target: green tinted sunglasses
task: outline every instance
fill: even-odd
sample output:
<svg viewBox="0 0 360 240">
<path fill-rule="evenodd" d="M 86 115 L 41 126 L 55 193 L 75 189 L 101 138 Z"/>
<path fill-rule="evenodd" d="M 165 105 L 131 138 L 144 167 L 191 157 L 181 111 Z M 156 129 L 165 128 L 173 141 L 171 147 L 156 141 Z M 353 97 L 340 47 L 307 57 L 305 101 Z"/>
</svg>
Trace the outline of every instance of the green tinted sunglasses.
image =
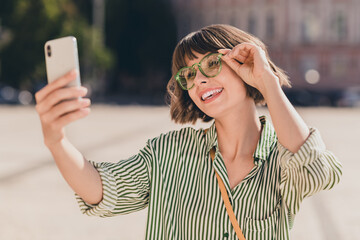
<svg viewBox="0 0 360 240">
<path fill-rule="evenodd" d="M 194 64 L 190 67 L 184 67 L 179 70 L 176 75 L 175 78 L 178 83 L 183 90 L 190 90 L 194 85 L 194 80 L 196 76 L 197 69 L 194 68 L 197 66 L 201 73 L 208 78 L 216 77 L 220 72 L 222 67 L 221 58 L 224 55 L 220 53 L 210 53 L 202 58 L 200 62 Z"/>
</svg>

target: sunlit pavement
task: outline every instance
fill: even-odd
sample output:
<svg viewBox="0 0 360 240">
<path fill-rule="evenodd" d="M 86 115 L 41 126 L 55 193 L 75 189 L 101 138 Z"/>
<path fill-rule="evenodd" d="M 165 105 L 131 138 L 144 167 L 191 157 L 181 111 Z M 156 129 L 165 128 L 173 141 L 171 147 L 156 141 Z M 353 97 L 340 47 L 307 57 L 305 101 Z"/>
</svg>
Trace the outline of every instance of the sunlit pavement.
<svg viewBox="0 0 360 240">
<path fill-rule="evenodd" d="M 61 176 L 43 143 L 40 123 L 33 106 L 28 107 L 0 106 L 0 239 L 8 240 L 17 239 L 77 239 L 122 239 L 131 240 L 144 239 L 147 209 L 133 214 L 108 218 L 88 217 L 80 213 L 72 191 Z M 318 240 L 359 239 L 360 213 L 358 205 L 360 201 L 360 158 L 358 153 L 360 146 L 360 128 L 358 122 L 360 115 L 360 109 L 304 108 L 298 110 L 308 124 L 319 129 L 328 148 L 336 154 L 343 164 L 343 176 L 340 184 L 330 191 L 324 191 L 304 201 L 298 214 L 292 232 L 292 239 L 299 240 L 307 239 Z M 141 107 L 137 106 L 123 107 L 98 105 L 92 107 L 92 113 L 86 118 L 70 125 L 67 129 L 68 137 L 87 159 L 98 161 L 116 161 L 130 156 L 145 145 L 146 140 L 157 136 L 161 133 L 181 128 L 170 121 L 168 107 Z M 265 109 L 258 109 L 261 114 L 269 115 Z M 195 127 L 207 126 L 200 124 Z"/>
</svg>

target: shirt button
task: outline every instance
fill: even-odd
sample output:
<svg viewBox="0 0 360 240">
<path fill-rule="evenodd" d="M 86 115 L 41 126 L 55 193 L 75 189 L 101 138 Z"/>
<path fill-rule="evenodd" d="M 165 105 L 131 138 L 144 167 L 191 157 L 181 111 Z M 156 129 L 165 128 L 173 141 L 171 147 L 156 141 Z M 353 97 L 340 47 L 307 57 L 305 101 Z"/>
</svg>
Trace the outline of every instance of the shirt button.
<svg viewBox="0 0 360 240">
<path fill-rule="evenodd" d="M 224 232 L 224 236 L 223 234 L 224 238 L 228 238 L 229 236 L 230 235 L 226 232 L 225 234 Z"/>
</svg>

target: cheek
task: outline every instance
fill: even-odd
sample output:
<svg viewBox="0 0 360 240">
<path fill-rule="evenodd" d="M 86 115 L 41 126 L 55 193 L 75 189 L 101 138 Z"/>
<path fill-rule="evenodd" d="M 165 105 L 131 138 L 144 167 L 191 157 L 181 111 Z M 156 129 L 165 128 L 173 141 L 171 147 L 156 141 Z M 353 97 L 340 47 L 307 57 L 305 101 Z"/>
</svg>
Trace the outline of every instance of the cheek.
<svg viewBox="0 0 360 240">
<path fill-rule="evenodd" d="M 231 98 L 243 101 L 247 96 L 247 91 L 245 86 L 245 82 L 233 71 L 230 69 L 229 68 L 226 72 L 227 76 L 226 79 L 223 79 L 223 85 L 226 90 L 226 91 Z"/>
<path fill-rule="evenodd" d="M 205 109 L 202 107 L 206 107 L 202 104 L 202 100 L 195 94 L 195 90 L 193 91 L 189 90 L 191 91 L 187 93 L 189 93 L 189 96 L 195 105 L 204 113 L 205 113 Z"/>
<path fill-rule="evenodd" d="M 198 105 L 199 99 L 195 93 L 194 87 L 192 90 L 191 88 L 188 92 L 189 96 L 193 102 L 197 105 Z"/>
</svg>

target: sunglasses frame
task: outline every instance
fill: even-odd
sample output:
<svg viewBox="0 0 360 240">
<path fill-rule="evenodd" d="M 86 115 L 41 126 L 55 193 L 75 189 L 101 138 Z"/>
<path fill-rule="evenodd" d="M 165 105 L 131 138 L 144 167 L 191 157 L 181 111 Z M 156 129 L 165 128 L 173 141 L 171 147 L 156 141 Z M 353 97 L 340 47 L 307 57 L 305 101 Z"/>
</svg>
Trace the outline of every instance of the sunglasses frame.
<svg viewBox="0 0 360 240">
<path fill-rule="evenodd" d="M 186 88 L 181 84 L 180 75 L 181 71 L 188 68 L 192 69 L 192 71 L 195 71 L 195 66 L 197 66 L 200 71 L 205 77 L 209 78 L 216 77 L 221 71 L 222 67 L 222 63 L 221 58 L 223 55 L 222 53 L 218 53 L 214 52 L 216 53 L 210 53 L 205 56 L 201 59 L 199 63 L 195 63 L 191 66 L 187 66 L 180 69 L 177 73 L 175 77 L 175 78 L 179 85 L 183 90 L 189 90 L 194 87 L 195 83 L 194 82 L 190 88 Z M 205 60 L 204 59 L 212 55 L 216 55 L 214 54 L 218 55 L 218 59 L 220 63 L 220 65 L 218 71 L 215 75 L 211 76 L 210 76 L 206 74 L 205 73 L 201 67 L 201 63 Z M 196 75 L 195 76 L 196 78 Z"/>
</svg>

